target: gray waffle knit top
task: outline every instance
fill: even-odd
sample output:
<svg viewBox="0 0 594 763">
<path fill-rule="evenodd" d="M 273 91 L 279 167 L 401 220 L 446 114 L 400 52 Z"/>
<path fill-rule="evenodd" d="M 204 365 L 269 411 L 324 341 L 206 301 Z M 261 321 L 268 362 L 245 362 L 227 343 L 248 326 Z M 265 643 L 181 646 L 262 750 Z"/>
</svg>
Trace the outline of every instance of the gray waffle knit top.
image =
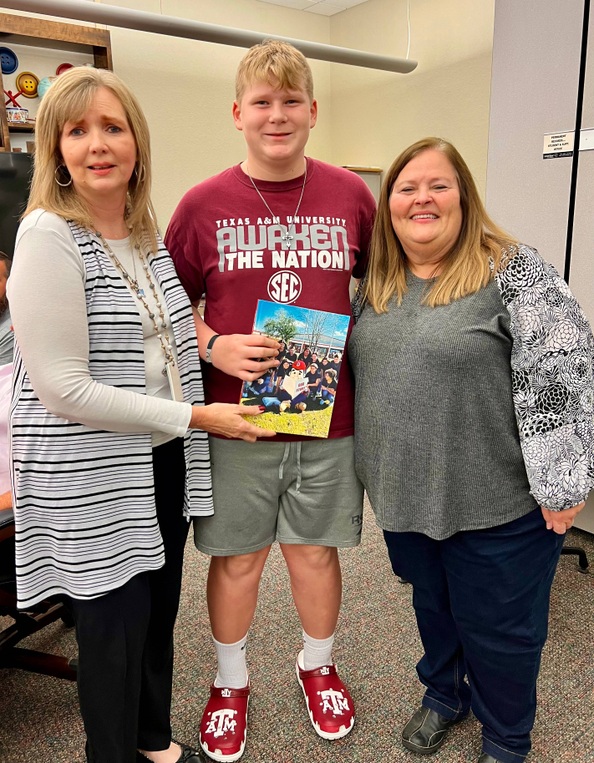
<svg viewBox="0 0 594 763">
<path fill-rule="evenodd" d="M 425 292 L 432 284 L 409 274 L 408 289 L 399 307 L 393 298 L 387 313 L 379 315 L 362 303 L 360 289 L 352 305 L 357 322 L 348 347 L 356 381 L 356 467 L 368 493 L 379 525 L 389 531 L 417 531 L 439 540 L 461 530 L 487 528 L 518 518 L 539 505 L 559 511 L 585 501 L 594 483 L 594 338 L 586 317 L 561 276 L 532 249 L 522 244 L 505 251 L 494 280 L 478 292 L 446 306 L 431 308 L 421 304 Z"/>
</svg>

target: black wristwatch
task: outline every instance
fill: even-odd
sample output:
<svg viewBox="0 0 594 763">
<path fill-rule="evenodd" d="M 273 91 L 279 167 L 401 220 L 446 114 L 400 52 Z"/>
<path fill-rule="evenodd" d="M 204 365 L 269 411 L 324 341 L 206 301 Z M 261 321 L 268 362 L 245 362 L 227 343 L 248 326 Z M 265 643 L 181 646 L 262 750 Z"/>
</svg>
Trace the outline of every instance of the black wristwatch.
<svg viewBox="0 0 594 763">
<path fill-rule="evenodd" d="M 213 346 L 216 340 L 220 335 L 215 333 L 210 339 L 207 345 L 205 356 L 205 362 L 211 364 L 212 364 L 212 359 L 211 355 Z"/>
</svg>

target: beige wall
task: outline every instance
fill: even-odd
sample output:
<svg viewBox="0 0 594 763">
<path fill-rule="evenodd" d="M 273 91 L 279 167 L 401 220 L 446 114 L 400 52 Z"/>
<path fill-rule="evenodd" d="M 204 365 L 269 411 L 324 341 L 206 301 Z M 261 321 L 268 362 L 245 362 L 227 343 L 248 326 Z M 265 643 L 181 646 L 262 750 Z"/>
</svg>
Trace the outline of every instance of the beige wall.
<svg viewBox="0 0 594 763">
<path fill-rule="evenodd" d="M 452 141 L 466 159 L 482 192 L 485 185 L 488 137 L 491 61 L 493 30 L 494 0 L 411 0 L 411 58 L 419 62 L 418 68 L 406 76 L 336 65 L 332 72 L 332 124 L 337 138 L 332 155 L 333 163 L 376 165 L 386 170 L 400 151 L 412 142 L 429 135 L 436 135 Z M 344 13 L 333 16 L 330 43 L 373 51 L 383 55 L 405 57 L 407 46 L 407 0 L 371 0 Z"/>
<path fill-rule="evenodd" d="M 482 190 L 485 185 L 494 0 L 411 0 L 412 56 L 421 63 L 413 74 L 402 75 L 312 60 L 320 116 L 308 147 L 308 154 L 332 163 L 374 165 L 387 169 L 395 155 L 410 142 L 435 132 L 454 141 L 469 163 Z M 114 68 L 138 94 L 149 121 L 152 135 L 155 173 L 153 196 L 161 224 L 164 228 L 179 198 L 191 185 L 244 158 L 243 139 L 233 126 L 231 108 L 235 68 L 246 49 L 115 28 L 111 28 Z M 111 5 L 347 47 L 400 57 L 406 55 L 406 0 L 372 0 L 330 17 L 291 10 L 255 0 L 108 0 Z"/>
<path fill-rule="evenodd" d="M 245 158 L 243 137 L 235 128 L 231 117 L 235 70 L 246 49 L 242 48 L 113 28 L 111 28 L 114 68 L 137 93 L 150 123 L 153 148 L 155 176 L 153 195 L 161 227 L 165 226 L 180 197 L 190 186 Z M 210 23 L 325 43 L 329 43 L 329 23 L 326 17 L 289 10 L 252 0 L 110 0 L 110 4 Z M 319 99 L 324 103 L 323 118 L 312 134 L 309 149 L 312 155 L 332 161 L 328 149 L 330 145 L 330 63 L 312 61 Z"/>
</svg>

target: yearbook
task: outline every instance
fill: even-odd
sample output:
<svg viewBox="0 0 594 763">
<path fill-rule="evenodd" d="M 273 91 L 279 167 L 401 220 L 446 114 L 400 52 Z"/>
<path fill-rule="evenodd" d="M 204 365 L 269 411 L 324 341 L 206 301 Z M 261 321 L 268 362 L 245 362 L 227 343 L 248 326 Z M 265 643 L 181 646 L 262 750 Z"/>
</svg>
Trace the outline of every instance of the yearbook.
<svg viewBox="0 0 594 763">
<path fill-rule="evenodd" d="M 276 432 L 323 438 L 328 436 L 350 319 L 350 315 L 333 313 L 263 300 L 258 300 L 252 331 L 274 337 L 282 344 L 279 354 L 280 366 L 263 374 L 258 380 L 243 383 L 240 404 L 262 406 L 266 411 L 260 415 L 246 418 L 256 425 Z"/>
</svg>

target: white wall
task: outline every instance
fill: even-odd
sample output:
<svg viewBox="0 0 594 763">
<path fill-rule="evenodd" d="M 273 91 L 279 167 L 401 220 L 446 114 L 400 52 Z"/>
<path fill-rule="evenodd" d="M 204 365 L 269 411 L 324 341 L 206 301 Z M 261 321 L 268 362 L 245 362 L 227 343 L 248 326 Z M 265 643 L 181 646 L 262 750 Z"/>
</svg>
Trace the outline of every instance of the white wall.
<svg viewBox="0 0 594 763">
<path fill-rule="evenodd" d="M 518 3 L 514 0 L 497 0 L 496 4 L 490 136 L 488 156 L 488 207 L 495 220 L 517 238 L 533 246 L 563 274 L 564 269 L 572 157 L 543 159 L 544 134 L 574 130 L 580 60 L 580 44 L 583 21 L 583 2 L 567 3 L 563 0 L 550 0 L 536 11 L 536 2 Z"/>
</svg>

